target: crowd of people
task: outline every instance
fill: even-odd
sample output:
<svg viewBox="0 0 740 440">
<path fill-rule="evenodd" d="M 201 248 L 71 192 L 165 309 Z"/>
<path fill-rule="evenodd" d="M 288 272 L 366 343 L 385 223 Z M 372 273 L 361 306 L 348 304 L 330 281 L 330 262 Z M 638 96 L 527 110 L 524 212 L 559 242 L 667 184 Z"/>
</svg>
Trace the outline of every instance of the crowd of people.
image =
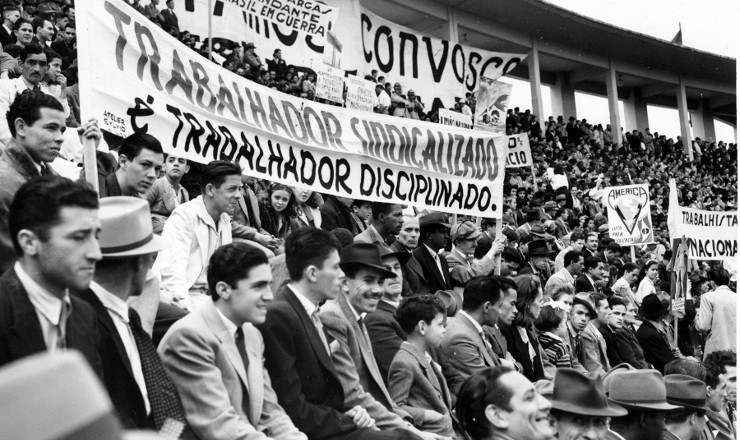
<svg viewBox="0 0 740 440">
<path fill-rule="evenodd" d="M 673 245 L 668 236 L 668 178 L 677 179 L 681 206 L 720 211 L 737 210 L 737 147 L 723 142 L 692 140 L 693 160 L 684 151 L 684 144 L 651 131 L 624 133 L 615 143 L 611 128 L 560 116 L 542 123 L 529 111 L 509 110 L 506 132 L 529 135 L 534 167 L 506 170 L 501 220 L 444 214 L 390 203 L 340 197 L 250 177 L 235 163 L 221 160 L 202 165 L 165 153 L 158 138 L 140 132 L 121 139 L 78 117 L 73 3 L 27 2 L 3 6 L 0 94 L 0 143 L 0 366 L 43 352 L 78 351 L 103 384 L 119 424 L 129 430 L 155 430 L 162 438 L 237 439 L 516 439 L 736 439 L 736 268 L 720 261 L 698 261 L 688 267 L 690 292 L 682 307 L 674 307 Z M 655 243 L 630 250 L 609 238 L 603 188 L 630 183 L 648 183 Z M 311 98 L 311 71 L 302 76 L 276 50 L 264 66 L 251 43 L 242 48 L 219 48 L 225 67 L 286 92 Z M 98 151 L 98 193 L 85 183 L 58 176 L 60 148 L 67 127 L 96 144 L 105 139 L 111 152 Z M 375 110 L 398 116 L 434 120 L 437 106 L 427 112 L 415 93 L 396 84 Z M 157 0 L 142 8 L 137 0 L 131 5 L 187 44 L 194 43 L 178 25 L 171 0 L 160 11 Z M 472 115 L 476 102 L 471 94 L 457 101 L 455 110 Z M 380 97 L 391 84 L 372 72 Z M 31 23 L 33 37 L 27 39 L 23 19 Z"/>
</svg>

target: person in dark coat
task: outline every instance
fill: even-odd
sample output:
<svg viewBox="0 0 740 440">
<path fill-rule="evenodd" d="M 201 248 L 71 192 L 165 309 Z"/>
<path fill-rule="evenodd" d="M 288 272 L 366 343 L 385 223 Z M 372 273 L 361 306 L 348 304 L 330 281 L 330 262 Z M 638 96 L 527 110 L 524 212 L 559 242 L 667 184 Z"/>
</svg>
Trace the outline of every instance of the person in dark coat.
<svg viewBox="0 0 740 440">
<path fill-rule="evenodd" d="M 638 340 L 645 354 L 645 360 L 662 373 L 666 364 L 677 357 L 671 348 L 662 327 L 661 317 L 664 312 L 665 308 L 656 294 L 651 294 L 646 296 L 642 303 L 643 315 L 645 319 L 636 334 Z"/>
</svg>

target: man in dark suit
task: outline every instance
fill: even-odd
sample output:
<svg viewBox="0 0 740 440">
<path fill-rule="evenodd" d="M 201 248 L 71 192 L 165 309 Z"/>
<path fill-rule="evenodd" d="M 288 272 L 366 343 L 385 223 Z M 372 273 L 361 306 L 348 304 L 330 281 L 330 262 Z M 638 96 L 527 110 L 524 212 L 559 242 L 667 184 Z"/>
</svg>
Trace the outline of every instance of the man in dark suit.
<svg viewBox="0 0 740 440">
<path fill-rule="evenodd" d="M 666 310 L 659 297 L 655 294 L 650 294 L 643 299 L 642 306 L 644 319 L 642 324 L 637 331 L 636 335 L 640 345 L 644 351 L 645 357 L 645 361 L 653 365 L 653 367 L 662 373 L 666 364 L 677 357 L 677 353 L 672 350 L 665 334 L 661 320 Z"/>
<path fill-rule="evenodd" d="M 420 223 L 421 243 L 412 253 L 422 268 L 423 276 L 415 280 L 409 279 L 409 283 L 413 292 L 418 293 L 435 292 L 439 290 L 452 290 L 452 285 L 449 267 L 446 260 L 439 252 L 446 244 L 449 237 L 450 224 L 446 222 L 445 214 L 440 213 L 433 213 L 420 217 Z"/>
<path fill-rule="evenodd" d="M 376 426 L 382 429 L 403 429 L 408 430 L 423 438 L 434 440 L 433 436 L 420 432 L 409 422 L 413 420 L 407 412 L 399 408 L 392 400 L 373 354 L 370 338 L 366 328 L 365 320 L 369 314 L 375 311 L 384 291 L 380 284 L 386 279 L 396 279 L 401 273 L 401 264 L 397 259 L 411 257 L 408 253 L 394 253 L 382 244 L 356 243 L 342 248 L 339 264 L 347 277 L 347 283 L 336 299 L 322 306 L 320 317 L 328 336 L 332 360 L 342 386 L 346 390 L 345 405 L 349 407 L 361 405 L 376 422 Z M 384 255 L 388 269 L 381 259 L 381 254 Z"/>
<path fill-rule="evenodd" d="M 158 177 L 164 163 L 164 155 L 161 144 L 157 139 L 150 135 L 143 133 L 134 133 L 123 140 L 118 152 L 118 164 L 115 172 L 107 176 L 99 176 L 100 197 L 121 196 L 141 197 L 145 192 L 149 190 Z"/>
<path fill-rule="evenodd" d="M 63 61 L 62 68 L 67 69 L 74 59 L 69 59 L 75 49 L 76 33 L 76 26 L 74 22 L 70 21 L 65 24 L 63 31 L 62 37 L 51 43 L 51 48 L 61 56 Z"/>
<path fill-rule="evenodd" d="M 577 293 L 584 292 L 600 292 L 601 288 L 604 284 L 602 279 L 604 275 L 605 266 L 603 261 L 597 257 L 589 256 L 584 259 L 584 273 L 576 279 L 575 285 Z"/>
<path fill-rule="evenodd" d="M 483 325 L 492 326 L 497 323 L 500 309 L 502 302 L 501 287 L 493 277 L 487 276 L 481 276 L 471 280 L 466 284 L 463 294 L 462 310 L 448 321 L 446 333 L 441 346 L 446 355 L 446 360 L 467 379 L 473 373 L 482 369 L 501 365 L 500 358 L 493 352 L 493 347 L 484 330 Z M 457 383 L 458 388 L 450 390 L 457 395 L 461 383 Z"/>
<path fill-rule="evenodd" d="M 3 21 L 2 26 L 0 26 L 0 43 L 4 49 L 9 45 L 14 44 L 17 40 L 13 32 L 15 28 L 15 23 L 21 16 L 19 8 L 15 3 L 5 4 L 2 9 Z"/>
<path fill-rule="evenodd" d="M 407 263 L 403 265 L 403 296 L 421 293 L 429 293 L 426 290 L 421 292 L 411 290 L 412 285 L 419 287 L 427 285 L 421 266 L 412 253 L 419 243 L 420 233 L 419 218 L 415 216 L 403 215 L 403 223 L 396 239 L 390 246 L 391 250 L 395 252 L 405 252 L 409 254 L 410 258 Z"/>
<path fill-rule="evenodd" d="M 93 277 L 96 262 L 102 258 L 97 238 L 101 228 L 99 219 L 97 194 L 87 186 L 58 176 L 42 176 L 25 183 L 18 190 L 10 207 L 8 224 L 10 236 L 19 261 L 0 278 L 0 366 L 35 353 L 46 351 L 54 352 L 69 349 L 79 350 L 98 374 L 103 376 L 99 351 L 100 334 L 95 313 L 84 301 L 70 295 L 68 291 L 87 289 Z"/>
<path fill-rule="evenodd" d="M 365 439 L 410 438 L 408 431 L 374 431 L 375 423 L 366 410 L 358 405 L 349 409 L 345 405 L 345 393 L 330 355 L 330 346 L 319 316 L 319 306 L 323 301 L 337 298 L 344 275 L 339 265 L 339 242 L 328 232 L 313 228 L 302 228 L 290 234 L 285 243 L 286 263 L 292 282 L 283 288 L 277 295 L 279 299 L 268 305 L 265 323 L 258 327 L 265 341 L 265 365 L 270 375 L 279 402 L 298 429 L 313 439 Z"/>
<path fill-rule="evenodd" d="M 128 197 L 110 197 L 101 200 L 100 218 L 102 229 L 99 241 L 103 258 L 97 265 L 94 278 L 89 289 L 79 292 L 78 296 L 88 303 L 96 312 L 101 334 L 100 353 L 103 367 L 104 381 L 121 423 L 128 429 L 151 429 L 160 430 L 167 423 L 170 429 L 179 429 L 178 436 L 186 426 L 184 409 L 174 384 L 166 373 L 150 337 L 143 329 L 138 313 L 127 305 L 128 296 L 140 296 L 144 288 L 148 274 L 157 252 L 166 247 L 166 242 L 152 232 L 149 207 L 145 200 Z"/>
</svg>

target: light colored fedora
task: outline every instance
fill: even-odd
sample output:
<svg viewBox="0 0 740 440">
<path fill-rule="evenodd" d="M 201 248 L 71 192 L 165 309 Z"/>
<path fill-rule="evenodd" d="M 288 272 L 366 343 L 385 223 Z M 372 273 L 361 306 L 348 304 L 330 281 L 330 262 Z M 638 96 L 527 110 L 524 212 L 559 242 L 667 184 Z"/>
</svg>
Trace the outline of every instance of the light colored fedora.
<svg viewBox="0 0 740 440">
<path fill-rule="evenodd" d="M 610 374 L 607 391 L 608 398 L 628 410 L 633 409 L 647 411 L 669 411 L 680 407 L 666 402 L 666 387 L 664 379 L 657 370 L 621 370 Z"/>
<path fill-rule="evenodd" d="M 99 215 L 102 229 L 99 241 L 103 257 L 109 259 L 133 257 L 157 252 L 168 247 L 169 243 L 160 237 L 153 234 L 151 216 L 148 203 L 144 199 L 122 196 L 101 198 L 100 202 Z"/>
</svg>

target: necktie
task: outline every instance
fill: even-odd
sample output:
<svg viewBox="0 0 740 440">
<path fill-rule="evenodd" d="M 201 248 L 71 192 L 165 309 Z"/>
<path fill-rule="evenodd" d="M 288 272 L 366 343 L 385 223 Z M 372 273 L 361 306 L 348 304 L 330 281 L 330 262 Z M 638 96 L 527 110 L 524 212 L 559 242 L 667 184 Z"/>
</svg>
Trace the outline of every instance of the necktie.
<svg viewBox="0 0 740 440">
<path fill-rule="evenodd" d="M 326 336 L 323 330 L 323 325 L 319 317 L 319 309 L 317 308 L 311 315 L 311 320 L 313 321 L 326 352 L 328 355 L 330 352 L 329 345 L 327 341 Z"/>
<path fill-rule="evenodd" d="M 152 415 L 156 429 L 163 435 L 177 439 L 186 425 L 184 410 L 175 385 L 167 374 L 149 335 L 143 330 L 139 316 L 134 309 L 129 309 L 129 323 L 141 360 L 142 368 L 151 407 Z"/>
<path fill-rule="evenodd" d="M 57 325 L 57 333 L 58 331 L 57 339 L 56 348 L 60 350 L 66 350 L 66 323 L 69 313 L 69 307 L 66 301 L 62 300 L 62 306 L 60 310 L 60 316 L 59 321 Z"/>
<path fill-rule="evenodd" d="M 235 333 L 235 341 L 245 369 L 248 373 L 249 364 L 250 364 L 247 353 L 245 347 L 245 338 L 244 333 L 242 327 L 238 327 Z M 248 418 L 251 413 L 249 409 L 249 398 L 245 397 L 243 400 L 243 408 Z"/>
</svg>

